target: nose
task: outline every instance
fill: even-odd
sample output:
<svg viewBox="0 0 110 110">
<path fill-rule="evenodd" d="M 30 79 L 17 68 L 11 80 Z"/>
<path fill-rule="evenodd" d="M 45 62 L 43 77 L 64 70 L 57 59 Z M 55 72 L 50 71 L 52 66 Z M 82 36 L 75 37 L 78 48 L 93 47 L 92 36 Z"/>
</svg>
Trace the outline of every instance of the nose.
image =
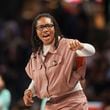
<svg viewBox="0 0 110 110">
<path fill-rule="evenodd" d="M 49 28 L 45 27 L 44 26 L 43 31 L 47 32 L 45 31 L 48 31 L 48 29 Z"/>
</svg>

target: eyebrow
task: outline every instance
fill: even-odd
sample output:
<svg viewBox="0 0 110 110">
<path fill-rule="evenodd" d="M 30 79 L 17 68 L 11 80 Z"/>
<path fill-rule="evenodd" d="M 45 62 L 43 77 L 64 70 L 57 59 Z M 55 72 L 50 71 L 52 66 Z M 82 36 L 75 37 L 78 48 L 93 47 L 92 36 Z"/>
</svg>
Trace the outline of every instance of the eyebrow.
<svg viewBox="0 0 110 110">
<path fill-rule="evenodd" d="M 35 26 L 40 26 L 49 24 L 54 25 L 53 23 L 48 23 L 44 24 L 37 25 Z"/>
</svg>

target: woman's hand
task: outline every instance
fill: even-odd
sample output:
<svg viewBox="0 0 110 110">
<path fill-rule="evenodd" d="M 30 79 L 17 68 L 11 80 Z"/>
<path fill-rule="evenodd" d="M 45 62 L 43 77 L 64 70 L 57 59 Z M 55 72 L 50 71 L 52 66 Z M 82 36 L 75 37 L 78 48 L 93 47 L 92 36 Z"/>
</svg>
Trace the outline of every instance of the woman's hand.
<svg viewBox="0 0 110 110">
<path fill-rule="evenodd" d="M 24 104 L 27 106 L 32 106 L 32 105 L 34 102 L 32 98 L 33 96 L 32 91 L 27 89 L 28 90 L 25 90 L 23 98 Z"/>
<path fill-rule="evenodd" d="M 74 51 L 76 50 L 80 50 L 84 48 L 82 43 L 78 40 L 74 39 L 73 39 L 69 41 L 68 44 L 69 48 Z"/>
</svg>

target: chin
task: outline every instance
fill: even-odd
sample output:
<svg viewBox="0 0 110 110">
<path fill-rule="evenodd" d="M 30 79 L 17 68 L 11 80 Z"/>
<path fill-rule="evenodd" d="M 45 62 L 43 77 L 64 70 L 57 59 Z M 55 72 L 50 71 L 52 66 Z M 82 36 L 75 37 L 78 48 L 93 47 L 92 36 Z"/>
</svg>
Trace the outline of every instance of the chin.
<svg viewBox="0 0 110 110">
<path fill-rule="evenodd" d="M 48 45 L 52 43 L 52 41 L 47 41 L 49 42 L 44 42 L 45 45 Z"/>
</svg>

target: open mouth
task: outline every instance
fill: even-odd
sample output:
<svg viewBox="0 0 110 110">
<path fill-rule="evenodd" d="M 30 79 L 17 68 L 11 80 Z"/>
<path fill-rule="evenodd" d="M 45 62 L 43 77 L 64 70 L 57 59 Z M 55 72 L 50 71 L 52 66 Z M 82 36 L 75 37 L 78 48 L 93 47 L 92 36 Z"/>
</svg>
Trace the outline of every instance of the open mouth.
<svg viewBox="0 0 110 110">
<path fill-rule="evenodd" d="M 44 33 L 43 38 L 46 38 L 50 36 L 50 34 L 45 34 Z"/>
<path fill-rule="evenodd" d="M 49 34 L 45 35 L 42 37 L 45 38 L 49 36 Z"/>
<path fill-rule="evenodd" d="M 47 41 L 48 40 L 50 39 L 50 34 L 46 34 L 45 36 L 44 34 L 42 38 Z"/>
</svg>

